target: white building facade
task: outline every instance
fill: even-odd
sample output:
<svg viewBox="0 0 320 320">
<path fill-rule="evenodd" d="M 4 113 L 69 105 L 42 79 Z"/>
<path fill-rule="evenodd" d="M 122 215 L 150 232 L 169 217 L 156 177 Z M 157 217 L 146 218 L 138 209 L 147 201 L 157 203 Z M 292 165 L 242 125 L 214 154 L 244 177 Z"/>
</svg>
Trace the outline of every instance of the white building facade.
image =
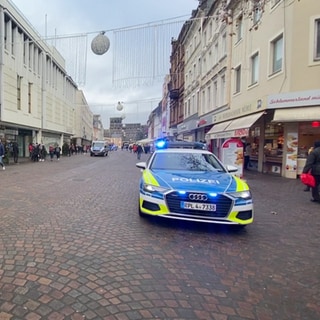
<svg viewBox="0 0 320 320">
<path fill-rule="evenodd" d="M 71 137 L 75 134 L 75 111 L 78 88 L 65 69 L 65 61 L 56 49 L 45 42 L 16 8 L 12 5 L 10 1 L 0 0 L 0 137 L 6 143 L 17 142 L 19 147 L 19 156 L 28 156 L 28 144 L 33 143 L 42 143 L 47 147 L 51 144 L 57 144 L 61 146 L 65 142 L 69 142 Z M 87 128 L 88 132 L 93 131 Z"/>
</svg>

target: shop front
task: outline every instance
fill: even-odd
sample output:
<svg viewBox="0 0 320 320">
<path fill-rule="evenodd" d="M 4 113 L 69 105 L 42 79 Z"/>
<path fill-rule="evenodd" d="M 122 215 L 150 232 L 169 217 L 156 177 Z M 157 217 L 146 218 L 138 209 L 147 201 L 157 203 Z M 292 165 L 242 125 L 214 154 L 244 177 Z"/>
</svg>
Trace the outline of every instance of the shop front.
<svg viewBox="0 0 320 320">
<path fill-rule="evenodd" d="M 7 126 L 3 126 L 0 130 L 0 137 L 5 147 L 9 157 L 13 157 L 13 145 L 17 146 L 17 152 L 18 158 L 28 157 L 29 155 L 28 147 L 29 143 L 33 141 L 33 137 L 36 133 L 35 131 L 27 128 L 20 128 Z"/>
<path fill-rule="evenodd" d="M 184 122 L 180 124 L 177 125 L 177 139 L 188 141 L 196 141 L 196 132 L 198 119 L 198 115 L 194 115 L 188 119 L 184 120 Z"/>
<path fill-rule="evenodd" d="M 312 90 L 314 91 L 295 92 L 283 94 L 272 95 L 268 97 L 268 108 L 274 108 L 274 115 L 271 123 L 274 127 L 279 128 L 277 137 L 281 137 L 282 151 L 282 156 L 281 175 L 287 178 L 297 178 L 301 173 L 305 164 L 309 149 L 314 145 L 314 142 L 320 140 L 320 90 Z"/>
<path fill-rule="evenodd" d="M 251 114 L 235 119 L 228 120 L 217 124 L 212 127 L 210 131 L 206 134 L 207 142 L 209 139 L 212 146 L 212 151 L 222 160 L 222 147 L 226 140 L 232 138 L 238 138 L 242 140 L 244 144 L 251 143 L 254 147 L 254 154 L 255 152 L 257 163 L 254 164 L 255 170 L 258 170 L 258 165 L 259 143 L 258 139 L 260 138 L 260 131 L 264 129 L 264 121 L 263 121 L 265 113 L 264 110 L 256 113 Z M 256 135 L 252 135 L 252 129 L 255 125 L 254 133 L 255 131 Z M 262 156 L 260 161 L 262 164 Z"/>
<path fill-rule="evenodd" d="M 221 119 L 225 118 L 225 121 L 216 122 L 206 136 L 207 143 L 211 143 L 213 152 L 221 159 L 221 147 L 226 140 L 230 138 L 240 138 L 245 145 L 250 144 L 251 148 L 249 170 L 256 170 L 260 172 L 296 179 L 301 173 L 308 155 L 308 151 L 315 141 L 320 140 L 320 90 L 312 90 L 314 91 L 296 92 L 268 96 L 268 101 L 265 108 L 257 108 L 254 112 L 244 115 L 237 109 L 216 115 L 217 119 Z M 230 116 L 237 114 L 237 119 Z"/>
</svg>

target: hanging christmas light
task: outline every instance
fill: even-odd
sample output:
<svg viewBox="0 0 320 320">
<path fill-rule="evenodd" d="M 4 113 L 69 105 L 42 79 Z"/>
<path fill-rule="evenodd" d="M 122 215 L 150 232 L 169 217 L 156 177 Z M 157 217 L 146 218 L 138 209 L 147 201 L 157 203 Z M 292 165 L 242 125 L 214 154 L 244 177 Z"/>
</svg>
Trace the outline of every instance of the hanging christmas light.
<svg viewBox="0 0 320 320">
<path fill-rule="evenodd" d="M 118 111 L 122 111 L 123 109 L 123 104 L 119 101 L 116 108 L 117 108 Z"/>
<path fill-rule="evenodd" d="M 93 39 L 91 43 L 91 48 L 94 53 L 98 55 L 102 55 L 106 53 L 109 50 L 110 44 L 109 38 L 106 36 L 104 31 L 103 31 Z"/>
</svg>

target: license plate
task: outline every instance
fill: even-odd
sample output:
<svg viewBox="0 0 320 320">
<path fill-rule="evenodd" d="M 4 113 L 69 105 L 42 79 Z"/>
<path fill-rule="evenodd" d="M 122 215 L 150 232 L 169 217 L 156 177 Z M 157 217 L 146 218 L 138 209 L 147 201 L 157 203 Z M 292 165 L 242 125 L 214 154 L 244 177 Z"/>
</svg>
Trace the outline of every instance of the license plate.
<svg viewBox="0 0 320 320">
<path fill-rule="evenodd" d="M 211 211 L 216 211 L 216 204 L 199 203 L 187 202 L 181 202 L 181 208 L 194 210 Z"/>
</svg>

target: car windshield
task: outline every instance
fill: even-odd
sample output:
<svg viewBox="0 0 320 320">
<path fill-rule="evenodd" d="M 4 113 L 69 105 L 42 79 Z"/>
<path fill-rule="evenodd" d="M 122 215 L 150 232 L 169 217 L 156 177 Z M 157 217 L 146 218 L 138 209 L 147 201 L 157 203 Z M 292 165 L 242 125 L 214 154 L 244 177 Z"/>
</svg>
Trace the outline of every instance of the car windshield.
<svg viewBox="0 0 320 320">
<path fill-rule="evenodd" d="M 170 152 L 166 153 L 156 153 L 154 157 L 150 166 L 150 169 L 161 170 L 176 170 L 199 171 L 225 171 L 225 170 L 218 161 L 213 154 L 203 153 L 193 153 L 187 152 L 183 153 L 179 152 L 175 153 Z"/>
<path fill-rule="evenodd" d="M 95 142 L 97 143 L 93 143 L 93 147 L 98 148 L 103 148 L 104 147 L 104 143 L 100 142 Z"/>
</svg>

